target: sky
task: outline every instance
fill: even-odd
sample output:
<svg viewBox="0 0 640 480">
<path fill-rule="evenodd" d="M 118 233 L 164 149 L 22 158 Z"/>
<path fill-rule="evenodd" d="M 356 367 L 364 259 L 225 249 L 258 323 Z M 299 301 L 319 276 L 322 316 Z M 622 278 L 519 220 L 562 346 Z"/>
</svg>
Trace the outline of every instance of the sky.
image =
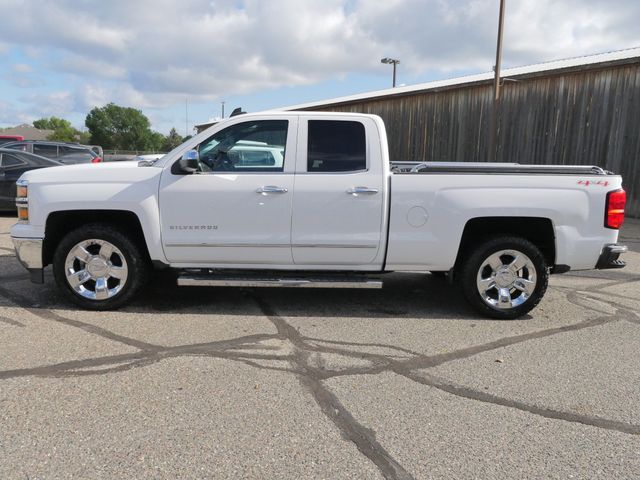
<svg viewBox="0 0 640 480">
<path fill-rule="evenodd" d="M 377 90 L 391 87 L 392 66 L 379 63 L 384 56 L 399 59 L 397 83 L 407 85 L 490 71 L 495 62 L 499 0 L 64 0 L 0 0 L 3 21 L 0 30 L 0 127 L 12 126 L 52 115 L 65 118 L 82 130 L 87 112 L 110 102 L 139 109 L 150 119 L 153 129 L 165 134 L 174 126 L 181 134 L 193 134 L 193 125 L 221 115 L 221 102 L 225 101 L 225 115 L 237 106 L 246 111 L 258 111 Z M 636 0 L 506 0 L 503 68 L 519 66 L 640 46 L 640 2 Z"/>
</svg>

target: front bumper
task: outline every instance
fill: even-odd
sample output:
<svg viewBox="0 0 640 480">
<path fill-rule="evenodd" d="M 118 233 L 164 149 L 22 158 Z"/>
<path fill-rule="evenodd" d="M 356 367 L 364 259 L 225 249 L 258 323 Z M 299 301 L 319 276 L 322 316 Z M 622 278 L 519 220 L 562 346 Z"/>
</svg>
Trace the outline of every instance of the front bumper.
<svg viewBox="0 0 640 480">
<path fill-rule="evenodd" d="M 617 244 L 609 244 L 604 247 L 596 265 L 595 269 L 603 269 L 622 268 L 626 266 L 625 262 L 619 259 L 620 255 L 628 251 L 628 246 Z"/>
<path fill-rule="evenodd" d="M 43 257 L 42 253 L 43 247 L 43 238 L 20 238 L 12 237 L 17 256 L 21 264 L 29 271 L 31 280 L 34 283 L 44 283 L 43 262 Z"/>
</svg>

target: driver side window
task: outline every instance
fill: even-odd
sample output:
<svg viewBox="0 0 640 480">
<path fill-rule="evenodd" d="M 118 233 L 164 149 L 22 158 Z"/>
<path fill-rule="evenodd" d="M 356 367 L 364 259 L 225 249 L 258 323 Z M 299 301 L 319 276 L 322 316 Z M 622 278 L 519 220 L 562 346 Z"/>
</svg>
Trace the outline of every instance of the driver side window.
<svg viewBox="0 0 640 480">
<path fill-rule="evenodd" d="M 197 148 L 202 171 L 207 172 L 282 172 L 284 168 L 285 153 L 288 125 L 288 120 L 255 120 L 234 125 L 220 131 L 200 144 Z"/>
</svg>

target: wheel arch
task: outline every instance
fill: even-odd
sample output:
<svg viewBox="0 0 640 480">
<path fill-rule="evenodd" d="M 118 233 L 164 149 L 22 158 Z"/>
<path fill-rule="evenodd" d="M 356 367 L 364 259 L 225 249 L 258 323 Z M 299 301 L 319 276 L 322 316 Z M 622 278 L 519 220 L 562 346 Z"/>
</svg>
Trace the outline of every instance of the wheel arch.
<svg viewBox="0 0 640 480">
<path fill-rule="evenodd" d="M 503 236 L 518 236 L 526 239 L 535 245 L 543 254 L 548 267 L 555 265 L 556 251 L 556 238 L 552 220 L 544 217 L 478 217 L 469 220 L 465 225 L 462 235 L 455 264 L 455 268 L 457 271 L 462 262 L 473 248 L 487 239 Z"/>
<path fill-rule="evenodd" d="M 113 225 L 119 228 L 125 233 L 131 236 L 132 240 L 136 242 L 149 259 L 149 250 L 139 217 L 133 212 L 124 210 L 74 210 L 70 211 L 60 211 L 52 212 L 48 215 L 45 226 L 45 233 L 43 247 L 43 266 L 49 265 L 52 261 L 56 249 L 63 237 L 69 232 L 83 225 L 101 223 Z"/>
</svg>

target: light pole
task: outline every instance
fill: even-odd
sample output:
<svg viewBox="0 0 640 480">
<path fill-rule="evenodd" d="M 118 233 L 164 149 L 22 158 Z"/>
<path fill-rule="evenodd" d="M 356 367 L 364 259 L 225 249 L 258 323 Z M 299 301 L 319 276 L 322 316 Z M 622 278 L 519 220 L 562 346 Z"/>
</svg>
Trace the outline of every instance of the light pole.
<svg viewBox="0 0 640 480">
<path fill-rule="evenodd" d="M 225 113 L 225 101 L 221 101 L 221 115 L 222 119 L 224 119 Z"/>
<path fill-rule="evenodd" d="M 392 87 L 396 88 L 396 70 L 397 66 L 400 62 L 400 60 L 387 57 L 381 59 L 381 63 L 386 64 L 392 64 L 393 66 L 393 80 Z"/>
</svg>

